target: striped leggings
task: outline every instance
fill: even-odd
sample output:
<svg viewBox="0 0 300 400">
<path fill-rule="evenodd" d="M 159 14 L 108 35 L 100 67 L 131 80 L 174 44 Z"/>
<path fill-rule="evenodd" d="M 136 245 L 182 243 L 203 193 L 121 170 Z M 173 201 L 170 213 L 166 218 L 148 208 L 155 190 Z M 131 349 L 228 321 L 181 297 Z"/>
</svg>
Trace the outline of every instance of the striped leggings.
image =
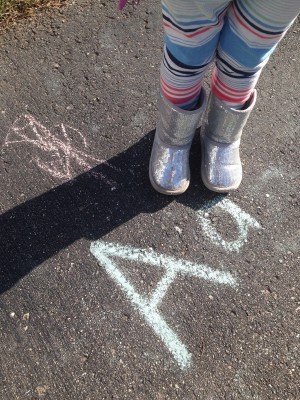
<svg viewBox="0 0 300 400">
<path fill-rule="evenodd" d="M 217 97 L 231 107 L 240 108 L 249 98 L 256 84 L 262 70 L 274 50 L 300 12 L 300 0 L 162 0 L 162 5 L 164 29 L 164 52 L 161 67 L 160 83 L 163 94 L 174 104 L 182 108 L 189 109 L 193 108 L 197 102 L 205 74 L 212 61 L 216 60 L 211 82 L 211 89 Z"/>
</svg>

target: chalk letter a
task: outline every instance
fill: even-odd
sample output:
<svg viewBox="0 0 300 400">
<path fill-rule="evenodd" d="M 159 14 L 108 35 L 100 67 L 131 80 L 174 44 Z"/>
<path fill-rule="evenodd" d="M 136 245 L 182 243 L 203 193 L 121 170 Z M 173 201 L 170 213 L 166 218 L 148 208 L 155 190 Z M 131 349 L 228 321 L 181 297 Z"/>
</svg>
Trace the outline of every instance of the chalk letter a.
<svg viewBox="0 0 300 400">
<path fill-rule="evenodd" d="M 249 228 L 260 229 L 261 227 L 259 223 L 252 217 L 247 213 L 242 210 L 235 204 L 230 200 L 224 197 L 220 202 L 219 199 L 210 201 L 203 206 L 197 213 L 198 218 L 205 234 L 213 241 L 213 243 L 224 248 L 226 251 L 233 252 L 239 252 L 242 246 L 247 242 L 248 232 Z M 224 240 L 220 234 L 219 234 L 209 218 L 208 213 L 210 209 L 215 208 L 213 207 L 218 207 L 231 215 L 235 220 L 238 228 L 239 234 L 238 238 L 233 241 L 228 241 Z"/>
</svg>

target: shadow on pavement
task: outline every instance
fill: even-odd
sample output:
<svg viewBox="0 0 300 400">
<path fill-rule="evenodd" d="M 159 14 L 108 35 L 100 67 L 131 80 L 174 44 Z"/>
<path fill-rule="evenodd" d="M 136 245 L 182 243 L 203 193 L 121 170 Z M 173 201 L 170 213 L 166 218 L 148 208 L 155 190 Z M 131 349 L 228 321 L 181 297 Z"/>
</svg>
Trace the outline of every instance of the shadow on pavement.
<svg viewBox="0 0 300 400">
<path fill-rule="evenodd" d="M 142 139 L 124 152 L 112 158 L 107 162 L 115 168 L 102 164 L 68 182 L 61 185 L 37 197 L 17 206 L 0 216 L 0 293 L 9 289 L 20 279 L 37 266 L 74 242 L 83 237 L 92 240 L 96 240 L 141 213 L 153 213 L 166 207 L 174 198 L 156 193 L 150 185 L 148 178 L 148 164 L 153 136 L 151 131 Z M 203 188 L 200 180 L 199 143 L 197 143 L 191 156 L 192 171 L 198 184 L 192 184 L 187 193 L 176 198 L 177 201 L 195 209 L 208 200 L 212 199 L 216 195 Z M 117 183 L 115 189 L 99 180 L 99 175 L 104 175 Z"/>
</svg>

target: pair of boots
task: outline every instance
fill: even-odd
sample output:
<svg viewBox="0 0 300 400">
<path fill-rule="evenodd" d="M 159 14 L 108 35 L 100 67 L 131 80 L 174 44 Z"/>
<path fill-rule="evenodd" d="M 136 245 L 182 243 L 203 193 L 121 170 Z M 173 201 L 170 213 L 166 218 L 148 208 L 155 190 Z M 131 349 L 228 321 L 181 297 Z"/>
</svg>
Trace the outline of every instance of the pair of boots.
<svg viewBox="0 0 300 400">
<path fill-rule="evenodd" d="M 207 116 L 205 126 L 201 134 L 202 159 L 201 174 L 203 182 L 208 189 L 218 192 L 227 192 L 237 189 L 242 179 L 242 167 L 239 152 L 240 141 L 243 129 L 256 101 L 256 91 L 254 90 L 250 98 L 241 111 L 229 108 L 212 93 L 207 106 L 206 91 L 202 88 L 200 95 L 197 109 L 192 111 L 183 110 L 169 102 L 161 92 L 159 99 L 159 120 L 156 130 L 149 167 L 149 176 L 152 185 L 158 192 L 169 195 L 176 195 L 185 192 L 189 185 L 190 179 L 189 156 L 191 144 L 196 130 L 200 125 L 207 109 Z"/>
</svg>

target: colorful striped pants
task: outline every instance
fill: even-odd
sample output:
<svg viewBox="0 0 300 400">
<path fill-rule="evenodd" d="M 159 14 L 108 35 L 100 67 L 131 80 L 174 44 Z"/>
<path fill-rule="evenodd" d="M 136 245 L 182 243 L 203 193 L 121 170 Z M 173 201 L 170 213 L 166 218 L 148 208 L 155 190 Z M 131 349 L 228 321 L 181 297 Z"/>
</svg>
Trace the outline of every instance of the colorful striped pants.
<svg viewBox="0 0 300 400">
<path fill-rule="evenodd" d="M 164 28 L 164 53 L 161 68 L 161 88 L 164 95 L 174 104 L 187 109 L 192 108 L 197 102 L 205 74 L 212 61 L 216 60 L 211 82 L 211 88 L 215 95 L 231 107 L 239 108 L 248 100 L 256 84 L 262 70 L 274 50 L 300 12 L 300 0 L 179 0 L 162 0 L 162 5 Z"/>
</svg>

